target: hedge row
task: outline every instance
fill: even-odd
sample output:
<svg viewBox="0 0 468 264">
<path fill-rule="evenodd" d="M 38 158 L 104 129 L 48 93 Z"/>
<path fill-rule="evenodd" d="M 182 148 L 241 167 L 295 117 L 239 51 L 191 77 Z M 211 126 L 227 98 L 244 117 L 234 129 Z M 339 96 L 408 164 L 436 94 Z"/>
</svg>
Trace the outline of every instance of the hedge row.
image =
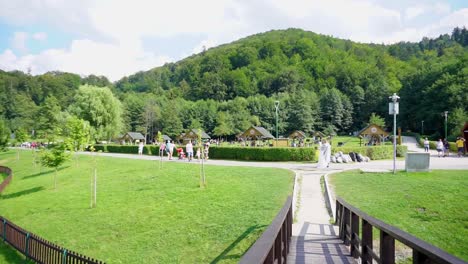
<svg viewBox="0 0 468 264">
<path fill-rule="evenodd" d="M 317 161 L 318 157 L 317 149 L 313 148 L 267 148 L 243 147 L 226 147 L 210 146 L 209 158 L 214 159 L 241 160 L 260 161 Z M 374 160 L 385 159 L 391 159 L 393 156 L 393 146 L 389 145 L 382 145 L 384 146 L 358 147 L 339 147 L 331 149 L 333 153 L 340 151 L 344 153 L 355 152 L 360 153 Z M 104 152 L 138 154 L 138 146 L 134 145 L 95 145 L 96 152 L 100 150 Z M 143 153 L 149 155 L 158 155 L 159 151 L 159 146 L 146 145 L 144 149 Z M 405 156 L 408 147 L 399 145 L 397 147 L 397 156 L 401 157 Z M 177 152 L 175 152 L 173 156 L 177 156 Z"/>
<path fill-rule="evenodd" d="M 305 148 L 288 148 L 290 147 L 277 148 L 273 147 L 269 148 L 241 147 L 218 147 L 210 147 L 209 157 L 215 159 L 241 160 L 262 161 L 317 161 L 318 157 L 316 149 L 307 147 Z"/>
<path fill-rule="evenodd" d="M 96 152 L 97 151 L 107 152 L 114 153 L 137 154 L 138 154 L 138 146 L 136 145 L 95 145 L 94 147 Z M 143 150 L 143 154 L 150 155 L 158 155 L 159 151 L 159 146 L 145 145 Z M 174 152 L 174 156 L 177 156 L 177 152 Z"/>
<path fill-rule="evenodd" d="M 340 151 L 346 154 L 353 152 L 360 153 L 363 155 L 368 156 L 371 160 L 392 159 L 393 157 L 393 145 L 383 145 L 381 146 L 375 146 L 353 147 L 342 147 L 332 148 L 332 154 L 336 153 Z M 397 145 L 397 157 L 404 157 L 407 152 L 407 146 Z"/>
<path fill-rule="evenodd" d="M 223 147 L 211 146 L 209 152 L 210 159 L 246 160 L 257 161 L 317 161 L 318 156 L 315 148 L 265 148 L 243 147 Z M 138 146 L 134 145 L 96 145 L 94 150 L 103 152 L 137 154 L 138 152 Z M 144 154 L 151 155 L 158 155 L 159 151 L 159 146 L 145 146 L 143 152 Z M 177 156 L 177 152 L 174 152 L 174 156 Z"/>
</svg>

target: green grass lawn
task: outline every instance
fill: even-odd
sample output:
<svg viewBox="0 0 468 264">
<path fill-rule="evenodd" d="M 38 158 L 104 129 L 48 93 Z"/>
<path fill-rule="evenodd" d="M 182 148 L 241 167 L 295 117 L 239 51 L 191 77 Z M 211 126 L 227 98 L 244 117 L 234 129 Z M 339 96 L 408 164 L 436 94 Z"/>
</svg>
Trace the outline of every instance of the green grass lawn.
<svg viewBox="0 0 468 264">
<path fill-rule="evenodd" d="M 237 263 L 243 254 L 271 222 L 292 190 L 293 174 L 288 170 L 262 168 L 206 166 L 208 188 L 204 189 L 199 188 L 199 163 L 165 163 L 160 171 L 157 162 L 151 161 L 98 157 L 98 187 L 97 208 L 90 209 L 92 165 L 92 156 L 79 156 L 78 166 L 75 161 L 66 163 L 59 171 L 57 190 L 53 189 L 53 170 L 32 166 L 31 152 L 23 151 L 18 162 L 14 152 L 0 153 L 0 164 L 12 168 L 14 173 L 13 181 L 0 197 L 0 214 L 18 225 L 68 249 L 111 263 Z M 18 263 L 18 254 L 3 244 L 0 248 L 0 263 Z"/>
<path fill-rule="evenodd" d="M 363 211 L 373 216 L 412 234 L 417 237 L 463 259 L 468 261 L 468 170 L 456 170 L 450 171 L 436 170 L 431 172 L 423 172 L 413 173 L 399 172 L 395 175 L 387 173 L 363 173 L 356 171 L 350 171 L 332 175 L 330 180 L 335 189 L 336 194 Z"/>
<path fill-rule="evenodd" d="M 337 147 L 339 141 L 344 143 L 343 147 L 359 147 L 359 144 L 360 140 L 358 137 L 348 136 L 336 136 L 332 138 L 332 147 Z M 362 140 L 362 146 L 364 146 L 365 140 Z"/>
</svg>

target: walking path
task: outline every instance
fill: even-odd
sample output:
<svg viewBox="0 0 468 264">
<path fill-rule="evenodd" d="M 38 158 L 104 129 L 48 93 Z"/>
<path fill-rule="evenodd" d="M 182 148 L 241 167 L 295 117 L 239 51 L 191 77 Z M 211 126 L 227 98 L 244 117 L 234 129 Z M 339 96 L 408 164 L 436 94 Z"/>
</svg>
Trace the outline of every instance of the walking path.
<svg viewBox="0 0 468 264">
<path fill-rule="evenodd" d="M 296 223 L 293 224 L 293 236 L 291 244 L 290 253 L 288 257 L 288 263 L 325 263 L 329 264 L 350 263 L 356 263 L 349 255 L 349 251 L 338 238 L 338 232 L 337 227 L 330 224 L 330 217 L 327 211 L 321 189 L 320 182 L 320 177 L 325 174 L 342 171 L 346 169 L 356 169 L 379 170 L 385 169 L 392 170 L 394 161 L 390 160 L 373 161 L 366 163 L 336 164 L 331 164 L 329 169 L 315 169 L 316 164 L 306 163 L 284 162 L 251 162 L 216 160 L 207 160 L 206 165 L 241 166 L 268 167 L 283 168 L 293 170 L 302 183 L 297 187 L 301 188 L 300 197 L 295 197 L 300 206 L 296 218 Z M 455 154 L 446 158 L 438 158 L 436 152 L 431 149 L 430 169 L 468 169 L 468 158 L 457 158 Z M 112 157 L 153 160 L 159 160 L 158 156 L 141 156 L 129 154 L 103 153 L 99 155 Z M 408 151 L 423 152 L 425 151 L 418 146 L 415 139 L 411 137 L 403 137 L 403 144 L 408 146 Z M 396 164 L 398 170 L 404 170 L 404 160 L 399 159 Z M 188 161 L 174 160 L 170 161 L 163 159 L 167 162 L 186 162 Z M 92 153 L 86 152 L 82 153 L 89 155 Z"/>
</svg>

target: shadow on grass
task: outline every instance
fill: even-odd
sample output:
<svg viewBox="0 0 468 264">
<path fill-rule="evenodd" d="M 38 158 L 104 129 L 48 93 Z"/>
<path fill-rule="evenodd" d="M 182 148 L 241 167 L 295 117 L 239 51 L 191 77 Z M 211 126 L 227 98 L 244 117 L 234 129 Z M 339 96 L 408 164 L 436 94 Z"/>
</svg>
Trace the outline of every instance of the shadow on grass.
<svg viewBox="0 0 468 264">
<path fill-rule="evenodd" d="M 4 195 L 0 195 L 1 199 L 9 199 L 19 197 L 24 195 L 28 195 L 29 194 L 38 192 L 44 190 L 44 187 L 40 186 L 42 187 L 36 187 L 32 188 L 17 192 L 9 194 Z"/>
<path fill-rule="evenodd" d="M 245 232 L 234 241 L 220 254 L 212 261 L 211 260 L 210 264 L 214 264 L 217 263 L 222 260 L 229 259 L 238 259 L 243 256 L 241 255 L 243 254 L 226 255 L 234 248 L 244 239 L 248 236 L 254 231 L 261 228 L 265 227 L 267 225 L 256 225 L 249 227 Z"/>
<path fill-rule="evenodd" d="M 22 180 L 24 180 L 37 177 L 39 176 L 46 175 L 54 173 L 54 169 L 50 170 L 44 171 L 37 173 L 22 177 Z M 63 167 L 61 167 L 56 171 L 60 171 L 68 168 L 71 166 L 67 166 Z"/>
<path fill-rule="evenodd" d="M 28 264 L 31 263 L 35 263 L 32 261 L 26 261 L 24 256 L 12 247 L 6 243 L 2 242 L 0 242 L 0 260 L 3 264 L 4 262 L 2 261 L 7 261 L 4 263 L 12 263 L 10 264 L 19 263 L 24 263 Z"/>
</svg>

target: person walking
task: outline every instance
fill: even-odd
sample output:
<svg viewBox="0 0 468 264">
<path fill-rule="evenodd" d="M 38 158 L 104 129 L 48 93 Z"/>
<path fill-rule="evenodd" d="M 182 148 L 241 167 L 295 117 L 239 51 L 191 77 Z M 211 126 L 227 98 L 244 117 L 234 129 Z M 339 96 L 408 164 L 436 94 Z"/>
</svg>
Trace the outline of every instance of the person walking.
<svg viewBox="0 0 468 264">
<path fill-rule="evenodd" d="M 159 156 L 162 157 L 164 156 L 164 152 L 166 148 L 166 145 L 163 141 L 159 148 Z"/>
<path fill-rule="evenodd" d="M 319 160 L 317 166 L 318 169 L 328 168 L 331 158 L 331 146 L 326 139 L 322 139 L 321 143 L 319 148 L 320 148 Z"/>
<path fill-rule="evenodd" d="M 189 141 L 186 145 L 186 150 L 187 158 L 189 162 L 192 160 L 193 156 L 193 146 L 191 140 L 189 140 Z"/>
<path fill-rule="evenodd" d="M 426 138 L 428 137 L 426 137 L 423 143 L 424 147 L 424 151 L 426 152 L 430 152 L 429 151 L 430 144 L 428 139 Z"/>
<path fill-rule="evenodd" d="M 437 141 L 436 149 L 438 153 L 438 157 L 441 157 L 439 156 L 443 155 L 444 151 L 444 144 L 442 140 L 443 139 L 439 139 L 438 143 Z"/>
<path fill-rule="evenodd" d="M 144 144 L 143 141 L 140 141 L 138 147 L 138 155 L 142 155 L 143 153 Z"/>
<path fill-rule="evenodd" d="M 465 145 L 465 139 L 462 137 L 457 137 L 457 139 L 456 144 L 458 153 L 458 157 L 462 157 L 464 153 Z"/>
<path fill-rule="evenodd" d="M 166 145 L 166 151 L 168 154 L 168 159 L 171 160 L 172 160 L 174 145 L 169 139 Z"/>
<path fill-rule="evenodd" d="M 442 157 L 449 157 L 449 151 L 450 147 L 449 143 L 447 139 L 444 139 L 443 143 L 444 145 L 444 156 Z"/>
</svg>

